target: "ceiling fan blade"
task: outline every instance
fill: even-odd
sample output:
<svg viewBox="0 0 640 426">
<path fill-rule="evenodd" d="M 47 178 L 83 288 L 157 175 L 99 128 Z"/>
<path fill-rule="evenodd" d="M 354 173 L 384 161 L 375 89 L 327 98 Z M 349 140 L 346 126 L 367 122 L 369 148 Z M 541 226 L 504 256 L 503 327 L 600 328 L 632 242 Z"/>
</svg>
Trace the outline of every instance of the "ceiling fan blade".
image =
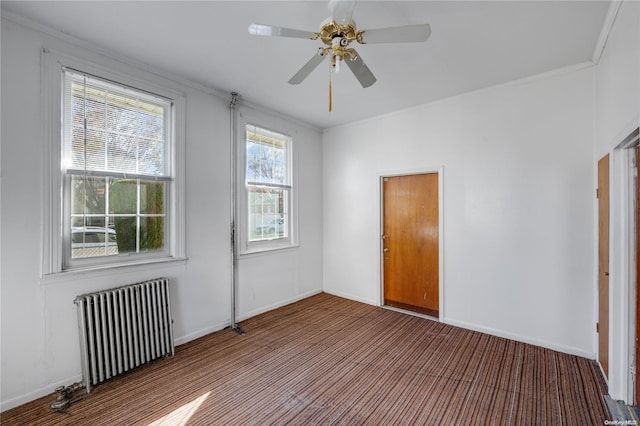
<svg viewBox="0 0 640 426">
<path fill-rule="evenodd" d="M 310 39 L 314 38 L 315 32 L 294 29 L 260 24 L 252 24 L 248 26 L 248 31 L 250 35 L 268 36 L 289 37 Z"/>
<path fill-rule="evenodd" d="M 427 40 L 431 33 L 430 24 L 418 24 L 414 25 L 367 30 L 364 30 L 362 36 L 363 42 L 368 44 L 383 43 L 421 42 L 423 42 Z"/>
<path fill-rule="evenodd" d="M 376 78 L 364 62 L 359 55 L 353 60 L 348 58 L 344 59 L 347 65 L 351 70 L 362 86 L 364 88 L 368 87 L 372 85 L 376 82 Z"/>
<path fill-rule="evenodd" d="M 329 8 L 333 21 L 339 24 L 344 25 L 352 22 L 352 17 L 353 11 L 355 7 L 355 0 L 329 0 Z"/>
<path fill-rule="evenodd" d="M 300 84 L 324 59 L 326 57 L 317 53 L 287 82 L 293 85 Z"/>
</svg>

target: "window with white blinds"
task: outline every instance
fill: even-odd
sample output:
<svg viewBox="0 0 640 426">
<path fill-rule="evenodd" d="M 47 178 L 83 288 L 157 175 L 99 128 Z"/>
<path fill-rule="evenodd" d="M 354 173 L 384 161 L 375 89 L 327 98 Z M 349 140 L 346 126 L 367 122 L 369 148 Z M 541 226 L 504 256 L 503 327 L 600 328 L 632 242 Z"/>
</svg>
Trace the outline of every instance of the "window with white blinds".
<svg viewBox="0 0 640 426">
<path fill-rule="evenodd" d="M 155 253 L 167 253 L 168 242 L 167 219 L 170 189 L 173 179 L 171 172 L 172 116 L 172 101 L 152 94 L 70 69 L 63 69 L 63 113 L 62 164 L 64 188 L 64 239 L 65 263 L 67 267 L 87 260 L 126 255 L 147 255 Z"/>
</svg>

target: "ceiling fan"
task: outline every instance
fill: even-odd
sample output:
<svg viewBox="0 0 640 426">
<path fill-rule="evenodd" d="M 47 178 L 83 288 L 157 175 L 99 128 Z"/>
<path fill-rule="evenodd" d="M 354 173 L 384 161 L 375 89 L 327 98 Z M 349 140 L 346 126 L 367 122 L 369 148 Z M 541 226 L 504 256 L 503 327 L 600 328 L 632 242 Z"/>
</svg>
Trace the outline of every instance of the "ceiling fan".
<svg viewBox="0 0 640 426">
<path fill-rule="evenodd" d="M 253 35 L 301 38 L 314 40 L 319 39 L 324 43 L 325 47 L 320 47 L 314 55 L 288 82 L 295 85 L 301 83 L 326 57 L 330 57 L 330 70 L 338 72 L 340 68 L 340 63 L 344 60 L 364 89 L 376 83 L 376 78 L 364 62 L 355 49 L 349 46 L 354 41 L 361 44 L 395 43 L 410 42 L 423 42 L 427 40 L 431 33 L 429 24 L 422 24 L 366 30 L 358 30 L 352 18 L 352 14 L 355 7 L 355 0 L 329 0 L 329 7 L 331 16 L 323 21 L 319 32 L 314 32 L 261 24 L 251 24 L 248 29 L 249 33 Z M 331 103 L 332 96 L 330 80 L 329 85 L 329 112 L 332 108 Z"/>
</svg>

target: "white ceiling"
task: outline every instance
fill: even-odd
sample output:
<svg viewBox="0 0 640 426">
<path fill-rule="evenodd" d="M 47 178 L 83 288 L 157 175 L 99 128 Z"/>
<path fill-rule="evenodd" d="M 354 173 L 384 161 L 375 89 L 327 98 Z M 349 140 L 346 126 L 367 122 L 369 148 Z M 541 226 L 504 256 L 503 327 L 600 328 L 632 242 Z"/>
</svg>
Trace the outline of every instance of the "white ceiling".
<svg viewBox="0 0 640 426">
<path fill-rule="evenodd" d="M 373 86 L 363 89 L 346 67 L 333 77 L 333 112 L 328 112 L 329 65 L 326 60 L 299 86 L 288 85 L 287 81 L 315 52 L 322 42 L 300 39 L 250 36 L 247 30 L 250 23 L 261 23 L 317 32 L 323 20 L 329 16 L 328 1 L 106 1 L 65 1 L 23 2 L 2 1 L 2 9 L 144 63 L 225 92 L 238 91 L 244 100 L 281 112 L 322 128 L 332 127 L 591 60 L 609 7 L 609 1 L 358 1 L 353 16 L 359 30 L 423 23 L 431 24 L 432 35 L 426 43 L 356 45 L 358 52 L 378 79 Z"/>
</svg>

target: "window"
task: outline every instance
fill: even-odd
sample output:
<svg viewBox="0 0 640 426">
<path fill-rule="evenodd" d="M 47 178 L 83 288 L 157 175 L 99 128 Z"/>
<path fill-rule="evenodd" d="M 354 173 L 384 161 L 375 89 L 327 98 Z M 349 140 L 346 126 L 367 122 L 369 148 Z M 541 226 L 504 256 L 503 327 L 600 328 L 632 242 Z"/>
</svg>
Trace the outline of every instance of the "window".
<svg viewBox="0 0 640 426">
<path fill-rule="evenodd" d="M 74 271 L 80 272 L 185 259 L 184 147 L 185 97 L 178 85 L 170 81 L 115 61 L 78 50 L 84 59 L 44 48 L 42 52 L 43 92 L 43 150 L 46 159 L 43 172 L 45 189 L 43 196 L 43 277 Z"/>
<path fill-rule="evenodd" d="M 165 223 L 167 190 L 172 180 L 168 166 L 168 155 L 170 142 L 171 104 L 168 100 L 68 69 L 64 71 L 63 163 L 65 200 L 65 241 L 71 241 L 71 248 L 65 244 L 66 264 L 71 265 L 78 259 L 165 251 L 166 231 Z"/>
<path fill-rule="evenodd" d="M 242 211 L 246 232 L 244 244 L 246 251 L 258 251 L 294 245 L 293 209 L 292 138 L 286 135 L 259 127 L 253 124 L 246 123 L 244 127 L 244 146 L 243 165 L 245 198 Z"/>
</svg>

